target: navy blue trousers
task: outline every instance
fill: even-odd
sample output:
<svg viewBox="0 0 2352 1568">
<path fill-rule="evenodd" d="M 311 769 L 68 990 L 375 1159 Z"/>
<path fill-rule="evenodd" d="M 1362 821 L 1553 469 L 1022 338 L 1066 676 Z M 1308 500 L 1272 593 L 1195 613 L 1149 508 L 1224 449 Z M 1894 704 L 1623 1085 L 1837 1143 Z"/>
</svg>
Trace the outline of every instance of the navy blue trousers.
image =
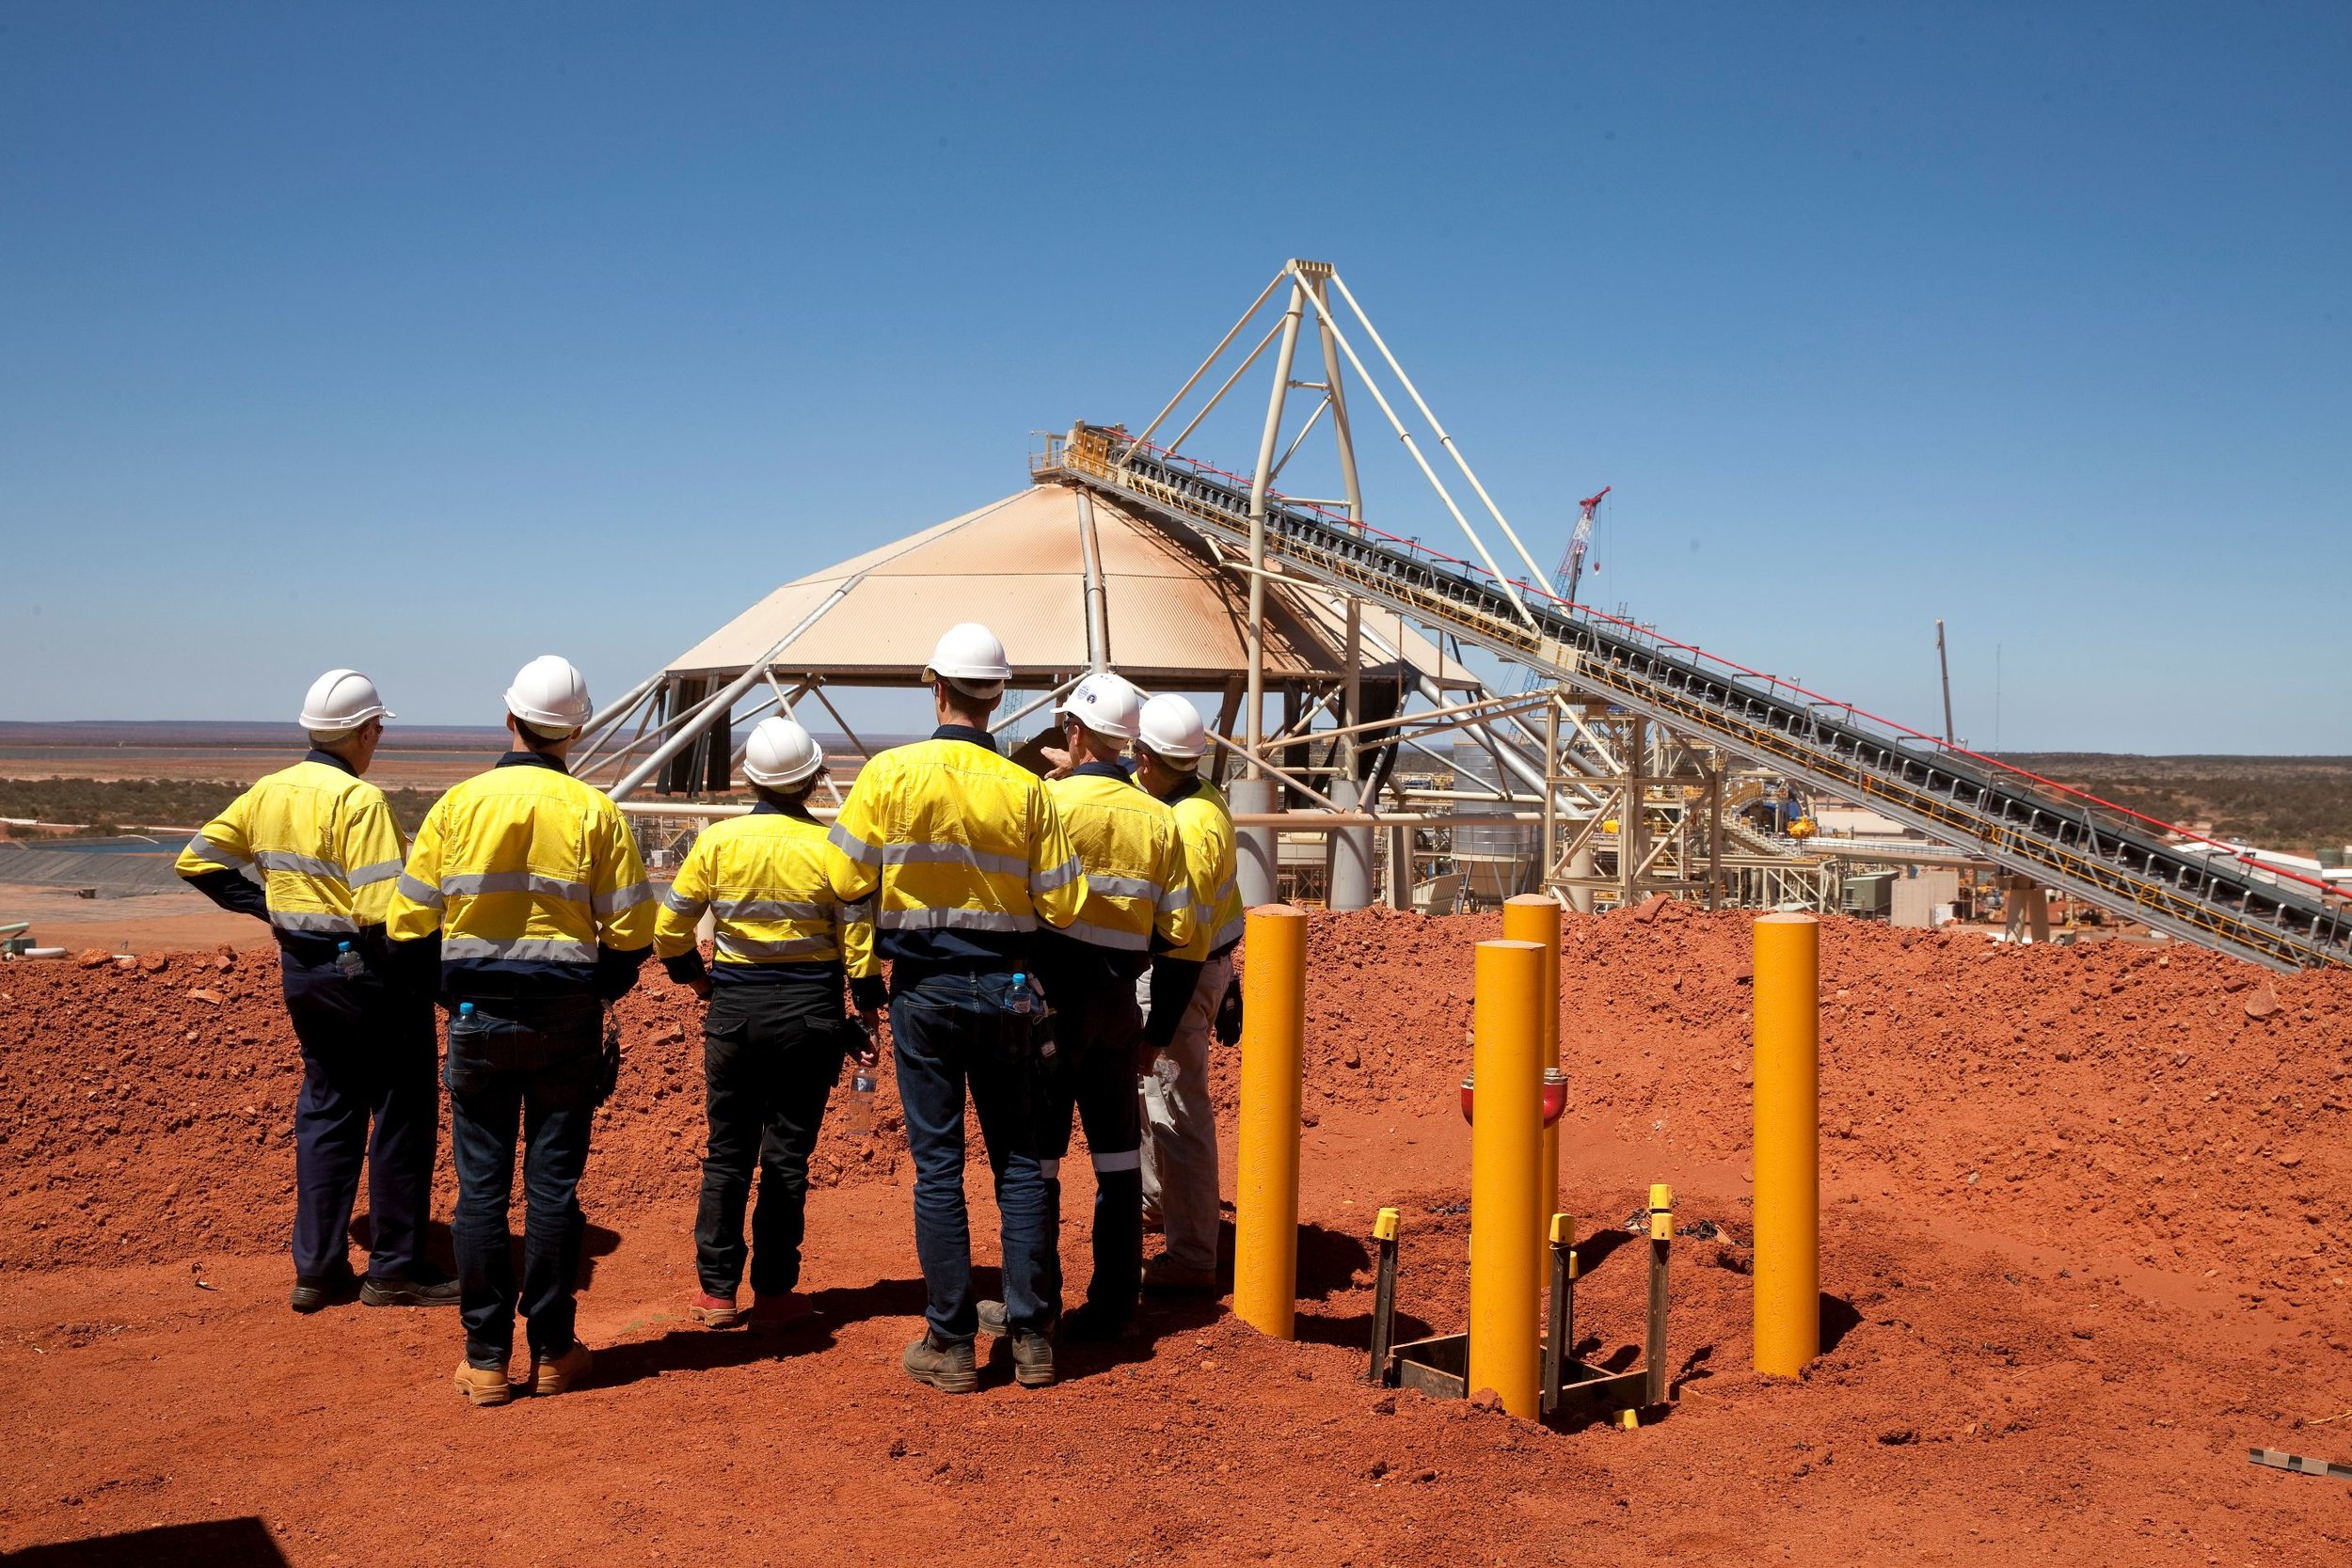
<svg viewBox="0 0 2352 1568">
<path fill-rule="evenodd" d="M 714 986 L 704 1027 L 708 1141 L 696 1222 L 697 1274 L 704 1291 L 731 1300 L 749 1267 L 753 1291 L 760 1297 L 777 1297 L 794 1291 L 801 1276 L 808 1166 L 844 1057 L 842 981 L 836 974 L 824 984 L 723 983 Z M 760 1175 L 748 1255 L 743 1224 L 755 1167 Z"/>
<path fill-rule="evenodd" d="M 586 1223 L 576 1193 L 586 1164 L 596 1096 L 602 1008 L 594 997 L 478 1002 L 471 1016 L 451 1015 L 445 1072 L 451 1101 L 453 1150 L 460 1188 L 452 1226 L 469 1365 L 502 1369 L 512 1354 L 516 1311 L 526 1319 L 529 1347 L 535 1357 L 559 1355 L 574 1339 L 577 1280 Z M 517 1151 L 522 1157 L 525 1207 L 523 1273 L 518 1294 L 511 1253 L 509 1215 Z"/>
<path fill-rule="evenodd" d="M 1016 1327 L 1044 1331 L 1054 1316 L 1045 1296 L 1055 1282 L 1055 1237 L 1034 1128 L 1039 1062 L 1031 1022 L 1009 1011 L 1012 977 L 1008 974 L 931 974 L 896 990 L 890 1003 L 897 1078 L 915 1174 L 914 1204 L 917 1250 L 927 1288 L 927 1325 L 942 1340 L 970 1340 L 977 1333 L 977 1304 L 972 1291 L 969 1217 L 964 1194 L 964 1111 L 967 1087 L 989 1159 L 1000 1212 L 1003 1292 L 1009 1318 Z"/>
<path fill-rule="evenodd" d="M 369 1272 L 379 1278 L 409 1275 L 420 1261 L 438 1133 L 439 1093 L 435 1075 L 437 1051 L 431 1000 L 367 974 L 346 978 L 330 963 L 310 964 L 280 951 L 285 1003 L 303 1055 L 305 1071 L 295 1116 L 297 1204 L 291 1248 L 296 1275 L 327 1277 L 347 1269 L 347 1237 L 363 1164 L 367 1172 L 371 1233 Z"/>
<path fill-rule="evenodd" d="M 1050 1223 L 1057 1233 L 1060 1210 L 1059 1161 L 1067 1154 L 1073 1117 L 1085 1130 L 1096 1180 L 1091 1234 L 1092 1270 L 1086 1301 L 1108 1319 L 1122 1322 L 1133 1316 L 1138 1305 L 1143 1244 L 1140 1140 L 1139 1075 L 1136 1065 L 1144 1026 L 1133 980 L 1104 978 L 1086 983 L 1067 983 L 1055 987 L 1057 1053 L 1040 1110 L 1039 1145 L 1048 1177 Z M 1049 1304 L 1058 1309 L 1061 1284 L 1058 1255 L 1054 1251 Z"/>
</svg>

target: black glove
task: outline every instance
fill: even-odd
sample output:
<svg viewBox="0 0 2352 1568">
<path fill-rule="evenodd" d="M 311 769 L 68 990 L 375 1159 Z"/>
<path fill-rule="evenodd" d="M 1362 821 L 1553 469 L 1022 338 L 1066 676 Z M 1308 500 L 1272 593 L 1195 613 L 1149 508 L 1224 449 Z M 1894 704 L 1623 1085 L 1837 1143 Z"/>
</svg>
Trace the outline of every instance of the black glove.
<svg viewBox="0 0 2352 1568">
<path fill-rule="evenodd" d="M 1214 1025 L 1214 1033 L 1219 1042 L 1228 1047 L 1235 1046 L 1242 1037 L 1244 1024 L 1242 990 L 1239 977 L 1231 980 L 1218 1006 Z"/>
<path fill-rule="evenodd" d="M 595 1103 L 601 1107 L 616 1090 L 621 1061 L 620 1031 L 608 1011 L 603 1018 L 603 1028 L 599 1050 L 598 1069 Z"/>
</svg>

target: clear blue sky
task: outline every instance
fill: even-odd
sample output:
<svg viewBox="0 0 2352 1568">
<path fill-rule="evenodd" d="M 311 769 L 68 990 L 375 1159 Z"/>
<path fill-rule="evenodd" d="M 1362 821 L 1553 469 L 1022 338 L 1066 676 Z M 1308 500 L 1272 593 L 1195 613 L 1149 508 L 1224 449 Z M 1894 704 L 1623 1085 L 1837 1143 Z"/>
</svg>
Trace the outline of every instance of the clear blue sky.
<svg viewBox="0 0 2352 1568">
<path fill-rule="evenodd" d="M 327 664 L 367 667 L 405 718 L 490 723 L 512 668 L 544 649 L 567 652 L 610 696 L 781 580 L 1015 489 L 1032 428 L 1147 418 L 1286 255 L 1334 259 L 1542 558 L 1557 553 L 1578 496 L 1613 483 L 1594 600 L 1926 728 L 1936 722 L 1932 619 L 1949 622 L 1961 732 L 1993 743 L 1994 646 L 2001 646 L 2003 747 L 2352 752 L 2352 7 L 1536 5 L 1511 18 L 1448 8 L 117 5 L 0 3 L 0 718 L 278 718 Z M 1435 540 L 1451 525 L 1388 451 L 1373 476 L 1372 520 Z M 1247 467 L 1247 434 L 1228 428 L 1202 455 Z"/>
</svg>

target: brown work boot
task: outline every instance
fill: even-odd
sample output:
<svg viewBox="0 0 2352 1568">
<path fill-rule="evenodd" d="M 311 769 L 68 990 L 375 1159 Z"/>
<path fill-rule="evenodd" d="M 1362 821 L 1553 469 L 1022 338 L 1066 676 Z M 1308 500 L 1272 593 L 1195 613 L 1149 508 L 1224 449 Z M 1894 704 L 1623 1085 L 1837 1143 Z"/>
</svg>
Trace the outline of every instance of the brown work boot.
<svg viewBox="0 0 2352 1568">
<path fill-rule="evenodd" d="M 1015 1383 L 1025 1387 L 1050 1386 L 1056 1380 L 1053 1341 L 1045 1334 L 1014 1327 L 1009 1339 L 1013 1364 Z"/>
<path fill-rule="evenodd" d="M 454 1373 L 454 1386 L 459 1393 L 476 1407 L 497 1406 L 511 1402 L 515 1393 L 504 1367 L 490 1369 L 478 1368 L 462 1359 Z"/>
<path fill-rule="evenodd" d="M 698 1287 L 691 1312 L 693 1319 L 709 1328 L 722 1330 L 737 1326 L 743 1320 L 733 1291 L 719 1296 Z"/>
<path fill-rule="evenodd" d="M 978 1385 L 974 1345 L 970 1339 L 953 1342 L 939 1342 L 927 1328 L 925 1334 L 907 1347 L 901 1362 L 909 1376 L 946 1393 L 959 1394 L 974 1392 Z"/>
<path fill-rule="evenodd" d="M 531 1388 L 534 1396 L 551 1396 L 567 1392 L 582 1384 L 587 1378 L 593 1367 L 593 1357 L 588 1349 L 575 1338 L 567 1348 L 551 1358 L 533 1353 Z"/>
</svg>

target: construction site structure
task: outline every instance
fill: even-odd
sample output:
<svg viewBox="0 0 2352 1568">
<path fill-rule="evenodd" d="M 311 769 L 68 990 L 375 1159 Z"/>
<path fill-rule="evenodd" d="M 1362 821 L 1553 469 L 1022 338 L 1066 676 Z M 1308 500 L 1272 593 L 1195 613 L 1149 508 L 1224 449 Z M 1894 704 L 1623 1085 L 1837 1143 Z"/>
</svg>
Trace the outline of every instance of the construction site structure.
<svg viewBox="0 0 2352 1568">
<path fill-rule="evenodd" d="M 593 724 L 590 767 L 616 767 L 616 799 L 655 780 L 675 792 L 726 787 L 724 736 L 742 699 L 765 683 L 771 706 L 815 698 L 861 749 L 823 693 L 829 681 L 914 684 L 936 626 L 975 617 L 1017 554 L 942 564 L 932 586 L 874 591 L 905 561 L 1001 510 L 1062 519 L 1034 532 L 1040 561 L 1077 547 L 1077 570 L 1046 568 L 1053 594 L 1018 600 L 995 625 L 1032 699 L 1008 707 L 1000 727 L 1037 714 L 1088 669 L 1113 664 L 1143 688 L 1218 692 L 1216 735 L 1243 841 L 1244 895 L 1265 903 L 1312 867 L 1333 907 L 1387 899 L 1441 909 L 1464 894 L 1508 895 L 1460 838 L 1512 831 L 1533 837 L 1522 879 L 1583 910 L 1666 895 L 1703 902 L 1816 910 L 1845 908 L 1853 868 L 1962 861 L 2274 968 L 2352 964 L 2352 903 L 2325 884 L 1584 605 L 1552 585 L 1334 267 L 1299 259 L 1286 263 L 1143 430 L 1082 423 L 1045 437 L 1031 455 L 1032 490 L 791 586 L 635 689 Z M 1455 557 L 1367 522 L 1352 419 L 1368 397 L 1476 557 Z M 1742 809 L 1772 784 L 1865 806 L 1918 836 L 1906 846 L 1839 844 L 1803 833 L 1804 819 L 1760 828 Z M 1237 474 L 1185 453 L 1186 442 L 1271 347 L 1272 374 L 1254 467 Z M 1328 434 L 1340 495 L 1302 498 L 1276 483 L 1316 429 Z M 1433 462 L 1422 437 L 1434 443 L 1524 573 L 1514 577 Z M 1186 404 L 1272 305 L 1273 321 L 1196 409 Z M 1182 570 L 1120 575 L 1105 539 Z M 1322 379 L 1299 378 L 1299 342 L 1311 323 Z M 1472 673 L 1465 649 L 1518 676 L 1489 681 Z M 1171 632 L 1163 593 L 1200 612 Z M 1290 418 L 1299 392 L 1316 394 L 1303 420 Z"/>
</svg>

